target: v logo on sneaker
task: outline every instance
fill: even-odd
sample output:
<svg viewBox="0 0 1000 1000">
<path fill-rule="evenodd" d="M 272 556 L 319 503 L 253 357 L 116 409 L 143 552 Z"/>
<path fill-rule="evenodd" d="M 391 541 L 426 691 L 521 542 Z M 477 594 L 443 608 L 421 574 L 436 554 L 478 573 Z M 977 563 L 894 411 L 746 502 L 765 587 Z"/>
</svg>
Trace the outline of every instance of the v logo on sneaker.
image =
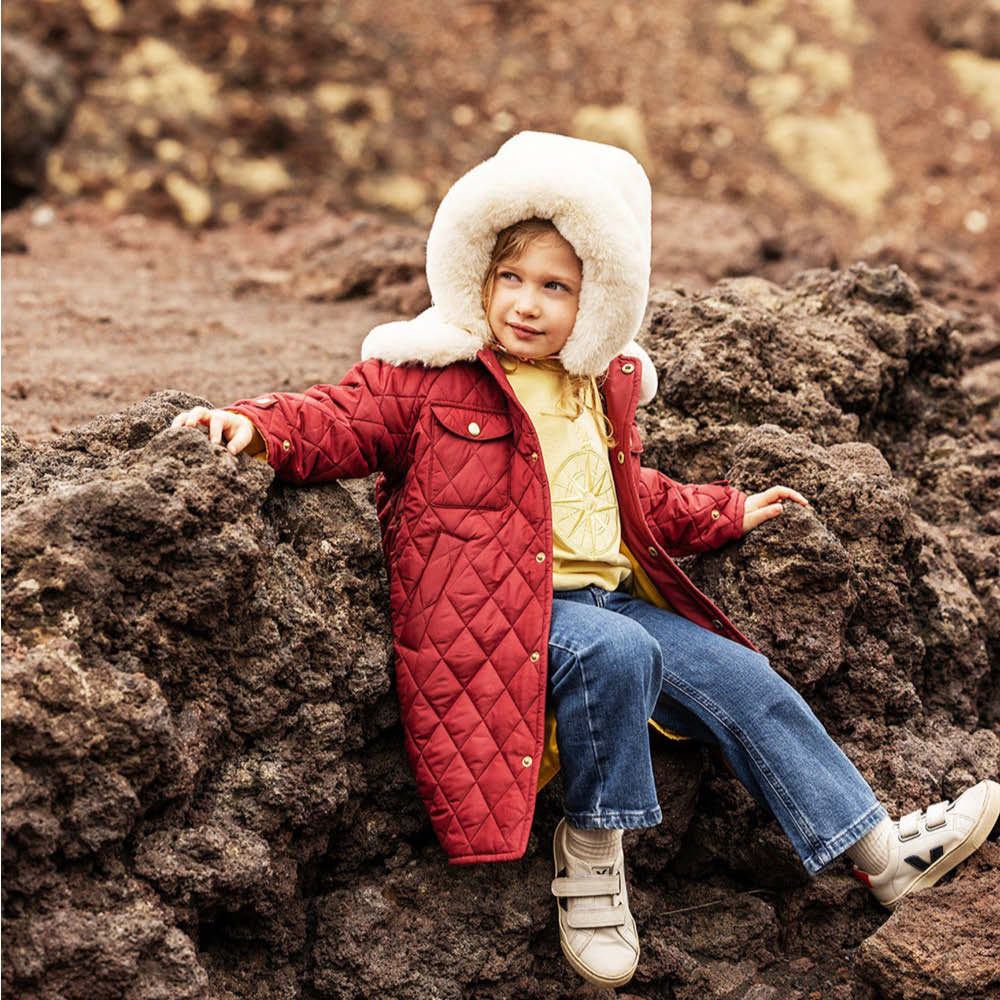
<svg viewBox="0 0 1000 1000">
<path fill-rule="evenodd" d="M 943 846 L 938 846 L 931 849 L 929 855 L 929 860 L 925 860 L 917 855 L 912 855 L 905 858 L 905 862 L 920 871 L 925 871 L 935 862 L 943 856 L 944 850 Z"/>
</svg>

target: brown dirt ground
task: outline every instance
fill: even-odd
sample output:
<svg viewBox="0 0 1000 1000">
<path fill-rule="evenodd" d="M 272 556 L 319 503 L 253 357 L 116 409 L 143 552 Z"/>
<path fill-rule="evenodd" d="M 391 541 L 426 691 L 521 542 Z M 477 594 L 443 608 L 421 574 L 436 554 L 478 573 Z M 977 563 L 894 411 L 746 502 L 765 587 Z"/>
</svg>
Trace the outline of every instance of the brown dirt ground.
<svg viewBox="0 0 1000 1000">
<path fill-rule="evenodd" d="M 370 297 L 334 302 L 314 302 L 276 298 L 253 290 L 254 278 L 267 278 L 281 248 L 279 239 L 261 227 L 249 225 L 192 234 L 181 231 L 172 223 L 138 216 L 115 217 L 93 206 L 79 206 L 61 211 L 52 224 L 23 229 L 29 253 L 5 255 L 3 274 L 3 420 L 27 440 L 46 438 L 102 412 L 114 411 L 160 388 L 180 388 L 221 404 L 268 389 L 296 390 L 321 381 L 337 381 L 357 359 L 363 337 L 375 324 L 397 317 L 394 311 L 376 307 Z M 5 217 L 5 224 L 17 227 L 20 212 Z"/>
</svg>

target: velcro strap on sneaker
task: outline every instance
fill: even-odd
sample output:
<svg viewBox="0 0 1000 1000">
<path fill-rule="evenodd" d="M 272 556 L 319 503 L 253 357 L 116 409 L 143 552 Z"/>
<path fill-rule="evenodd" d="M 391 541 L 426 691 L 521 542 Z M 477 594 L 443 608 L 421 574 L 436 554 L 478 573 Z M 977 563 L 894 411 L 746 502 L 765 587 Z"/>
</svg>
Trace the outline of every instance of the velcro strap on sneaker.
<svg viewBox="0 0 1000 1000">
<path fill-rule="evenodd" d="M 618 894 L 622 892 L 621 873 L 610 876 L 593 876 L 559 877 L 552 880 L 551 891 L 554 896 L 561 897 L 585 897 Z"/>
<path fill-rule="evenodd" d="M 622 905 L 614 907 L 586 908 L 585 909 L 575 908 L 568 913 L 565 918 L 568 926 L 575 929 L 588 928 L 597 928 L 621 926 L 626 925 L 626 908 Z"/>
<path fill-rule="evenodd" d="M 904 816 L 899 820 L 898 827 L 898 834 L 901 839 L 909 839 L 916 836 L 919 832 L 919 827 L 920 811 L 915 811 Z"/>
<path fill-rule="evenodd" d="M 933 804 L 926 809 L 926 826 L 928 830 L 938 828 L 942 826 L 946 823 L 946 818 L 945 814 L 948 806 L 948 801 L 944 801 Z"/>
</svg>

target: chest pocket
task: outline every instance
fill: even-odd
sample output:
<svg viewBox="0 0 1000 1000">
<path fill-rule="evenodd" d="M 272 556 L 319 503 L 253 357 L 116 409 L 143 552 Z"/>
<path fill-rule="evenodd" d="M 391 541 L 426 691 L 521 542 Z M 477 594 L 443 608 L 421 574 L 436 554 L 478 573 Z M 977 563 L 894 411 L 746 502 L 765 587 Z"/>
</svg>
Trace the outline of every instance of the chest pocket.
<svg viewBox="0 0 1000 1000">
<path fill-rule="evenodd" d="M 431 403 L 432 414 L 430 472 L 430 502 L 438 506 L 501 509 L 508 504 L 510 490 L 510 466 L 513 455 L 512 424 L 508 413 L 450 404 Z"/>
</svg>

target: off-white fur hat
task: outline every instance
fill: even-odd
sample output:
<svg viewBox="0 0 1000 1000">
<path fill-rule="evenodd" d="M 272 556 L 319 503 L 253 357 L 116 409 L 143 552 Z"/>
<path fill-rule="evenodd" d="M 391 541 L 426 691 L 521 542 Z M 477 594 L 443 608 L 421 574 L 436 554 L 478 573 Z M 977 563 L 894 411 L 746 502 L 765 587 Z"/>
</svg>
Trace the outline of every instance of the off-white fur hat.
<svg viewBox="0 0 1000 1000">
<path fill-rule="evenodd" d="M 570 374 L 602 375 L 615 355 L 626 354 L 640 359 L 642 374 L 640 401 L 646 403 L 656 394 L 656 374 L 648 355 L 634 341 L 648 301 L 651 229 L 651 189 L 644 169 L 630 153 L 618 147 L 557 134 L 527 131 L 508 139 L 494 156 L 468 171 L 449 189 L 436 212 L 427 241 L 427 278 L 434 305 L 411 321 L 385 324 L 372 330 L 362 345 L 362 358 L 377 357 L 396 364 L 417 361 L 434 367 L 472 358 L 492 338 L 481 300 L 482 287 L 498 232 L 517 221 L 533 217 L 550 219 L 582 261 L 582 283 L 576 322 L 558 358 Z"/>
</svg>

